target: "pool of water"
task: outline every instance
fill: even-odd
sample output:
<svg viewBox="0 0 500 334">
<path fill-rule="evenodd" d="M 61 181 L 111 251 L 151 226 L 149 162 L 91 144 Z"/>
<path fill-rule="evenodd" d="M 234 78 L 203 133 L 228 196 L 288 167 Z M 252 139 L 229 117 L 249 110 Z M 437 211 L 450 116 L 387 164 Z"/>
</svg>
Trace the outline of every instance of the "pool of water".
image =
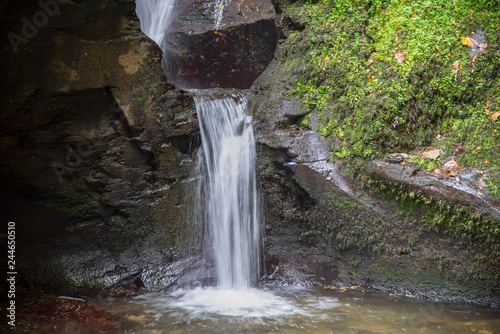
<svg viewBox="0 0 500 334">
<path fill-rule="evenodd" d="M 483 309 L 465 305 L 445 304 L 356 291 L 347 291 L 343 293 L 337 290 L 307 289 L 290 287 L 267 291 L 252 289 L 236 291 L 211 288 L 188 290 L 181 290 L 171 293 L 151 293 L 132 298 L 109 298 L 94 302 L 98 306 L 121 317 L 121 321 L 110 328 L 92 329 L 87 326 L 75 324 L 37 324 L 31 333 L 135 333 L 139 334 L 168 333 L 180 334 L 187 333 L 354 333 L 476 333 L 483 334 L 500 333 L 500 310 Z"/>
<path fill-rule="evenodd" d="M 28 332 L 33 334 L 44 333 L 48 334 L 125 333 L 143 334 L 162 333 L 182 334 L 187 333 L 310 333 L 318 334 L 329 333 L 353 333 L 357 334 L 378 333 L 470 333 L 486 334 L 500 333 L 500 310 L 496 310 L 462 305 L 438 303 L 356 291 L 348 291 L 296 288 L 291 287 L 268 291 L 253 289 L 235 291 L 210 288 L 146 294 L 131 298 L 109 298 L 94 300 L 93 304 L 112 313 L 121 319 L 117 322 L 103 326 L 97 324 L 87 323 L 22 320 L 15 333 Z"/>
</svg>

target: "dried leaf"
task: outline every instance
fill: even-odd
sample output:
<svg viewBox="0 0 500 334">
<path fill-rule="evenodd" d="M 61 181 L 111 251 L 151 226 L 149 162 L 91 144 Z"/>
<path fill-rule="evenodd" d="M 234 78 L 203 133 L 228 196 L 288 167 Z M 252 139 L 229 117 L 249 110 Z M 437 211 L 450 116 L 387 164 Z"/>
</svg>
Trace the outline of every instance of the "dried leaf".
<svg viewBox="0 0 500 334">
<path fill-rule="evenodd" d="M 440 155 L 440 149 L 431 149 L 422 153 L 422 156 L 426 158 L 433 159 L 435 159 L 439 157 Z"/>
<path fill-rule="evenodd" d="M 441 166 L 444 168 L 456 169 L 460 168 L 460 163 L 454 160 L 450 160 L 448 161 Z"/>
<path fill-rule="evenodd" d="M 491 119 L 494 121 L 496 121 L 500 115 L 500 112 L 496 112 L 491 115 Z"/>
<path fill-rule="evenodd" d="M 395 59 L 400 63 L 406 59 L 408 59 L 405 56 L 405 51 L 403 50 L 397 49 L 394 54 Z"/>
<path fill-rule="evenodd" d="M 470 45 L 468 46 L 472 47 L 470 48 L 477 47 L 479 48 L 479 44 L 475 39 L 471 38 L 469 38 Z"/>
<path fill-rule="evenodd" d="M 442 175 L 441 171 L 438 169 L 434 169 L 434 173 L 437 177 L 441 177 Z"/>
<path fill-rule="evenodd" d="M 459 69 L 459 61 L 458 60 L 453 63 L 454 68 L 458 71 Z"/>
</svg>

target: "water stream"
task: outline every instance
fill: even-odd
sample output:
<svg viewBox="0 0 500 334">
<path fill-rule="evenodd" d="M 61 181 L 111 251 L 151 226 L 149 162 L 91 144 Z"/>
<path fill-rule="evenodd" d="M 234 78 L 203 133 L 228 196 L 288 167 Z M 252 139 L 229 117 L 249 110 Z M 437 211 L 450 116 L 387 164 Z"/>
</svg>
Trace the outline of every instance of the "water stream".
<svg viewBox="0 0 500 334">
<path fill-rule="evenodd" d="M 141 29 L 147 36 L 153 40 L 163 49 L 163 41 L 165 34 L 175 17 L 176 0 L 136 0 L 136 13 L 140 20 Z"/>
<path fill-rule="evenodd" d="M 199 95 L 194 98 L 198 115 L 201 136 L 202 148 L 197 161 L 197 171 L 201 174 L 199 179 L 198 206 L 195 210 L 200 210 L 199 218 L 202 225 L 207 227 L 208 232 L 206 245 L 212 249 L 216 270 L 217 286 L 224 289 L 244 289 L 250 287 L 259 278 L 259 243 L 260 237 L 255 165 L 256 155 L 251 116 L 247 116 L 247 104 L 244 96 L 232 96 L 219 98 L 209 95 Z"/>
</svg>

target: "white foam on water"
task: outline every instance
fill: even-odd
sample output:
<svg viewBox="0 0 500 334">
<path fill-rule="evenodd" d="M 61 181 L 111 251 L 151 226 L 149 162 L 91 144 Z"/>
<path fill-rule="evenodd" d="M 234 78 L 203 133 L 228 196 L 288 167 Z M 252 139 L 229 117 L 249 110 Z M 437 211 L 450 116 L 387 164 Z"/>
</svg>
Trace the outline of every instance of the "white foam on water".
<svg viewBox="0 0 500 334">
<path fill-rule="evenodd" d="M 179 290 L 171 295 L 175 298 L 170 304 L 171 306 L 185 310 L 193 317 L 203 316 L 207 313 L 233 317 L 240 317 L 244 318 L 253 317 L 259 318 L 280 316 L 289 314 L 293 314 L 298 312 L 294 306 L 284 298 L 271 293 L 255 289 L 244 289 L 240 290 L 215 288 L 199 288 L 187 291 Z"/>
<path fill-rule="evenodd" d="M 202 320 L 222 317 L 236 321 L 243 321 L 255 319 L 269 319 L 280 322 L 287 322 L 287 320 L 298 316 L 316 318 L 326 310 L 334 309 L 341 305 L 338 298 L 318 296 L 308 293 L 298 294 L 284 294 L 274 291 L 266 291 L 252 288 L 248 289 L 225 289 L 218 287 L 206 287 L 188 290 L 180 289 L 169 294 L 148 294 L 136 297 L 137 301 L 146 306 L 146 312 L 153 315 L 158 319 L 164 316 L 171 317 L 177 317 Z"/>
</svg>

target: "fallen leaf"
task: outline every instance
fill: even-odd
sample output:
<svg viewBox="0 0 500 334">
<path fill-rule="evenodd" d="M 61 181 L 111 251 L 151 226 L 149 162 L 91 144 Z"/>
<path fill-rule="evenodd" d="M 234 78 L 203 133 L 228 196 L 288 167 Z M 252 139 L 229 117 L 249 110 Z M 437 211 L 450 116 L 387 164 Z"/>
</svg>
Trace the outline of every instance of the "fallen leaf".
<svg viewBox="0 0 500 334">
<path fill-rule="evenodd" d="M 483 180 L 481 179 L 477 182 L 482 183 Z"/>
<path fill-rule="evenodd" d="M 461 39 L 462 45 L 466 46 L 471 47 L 471 45 L 469 37 L 461 37 Z"/>
<path fill-rule="evenodd" d="M 426 158 L 433 159 L 435 159 L 439 157 L 440 155 L 440 150 L 438 149 L 431 149 L 422 153 L 422 156 Z"/>
<path fill-rule="evenodd" d="M 496 112 L 492 114 L 491 117 L 492 120 L 495 121 L 497 120 L 500 114 L 500 112 Z"/>
<path fill-rule="evenodd" d="M 454 26 L 457 26 L 456 22 L 453 20 L 452 23 Z"/>
<path fill-rule="evenodd" d="M 454 160 L 450 160 L 448 161 L 442 165 L 442 167 L 446 168 L 455 169 L 453 168 L 457 169 L 460 168 L 460 163 Z"/>
<path fill-rule="evenodd" d="M 459 69 L 459 61 L 458 60 L 453 63 L 454 68 L 458 71 Z"/>
<path fill-rule="evenodd" d="M 442 175 L 441 171 L 438 169 L 434 169 L 434 173 L 437 177 L 441 177 Z"/>
<path fill-rule="evenodd" d="M 405 51 L 403 50 L 397 49 L 394 54 L 395 59 L 400 63 L 406 59 L 408 59 L 405 56 Z"/>
<path fill-rule="evenodd" d="M 470 45 L 468 46 L 472 47 L 470 48 L 477 47 L 479 48 L 479 44 L 475 39 L 471 38 L 469 38 L 469 41 Z"/>
</svg>

